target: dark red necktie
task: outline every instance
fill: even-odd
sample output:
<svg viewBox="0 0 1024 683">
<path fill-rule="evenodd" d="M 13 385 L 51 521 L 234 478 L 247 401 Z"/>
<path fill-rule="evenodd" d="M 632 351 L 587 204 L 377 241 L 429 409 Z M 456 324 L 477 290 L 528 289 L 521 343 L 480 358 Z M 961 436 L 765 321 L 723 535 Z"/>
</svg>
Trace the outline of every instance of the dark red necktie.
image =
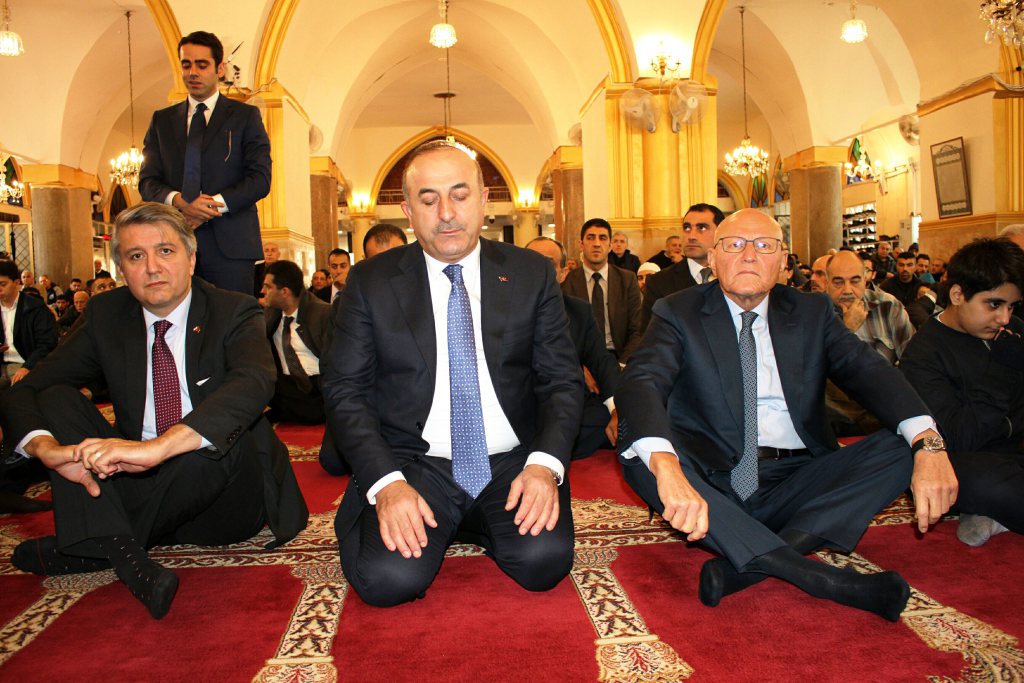
<svg viewBox="0 0 1024 683">
<path fill-rule="evenodd" d="M 161 435 L 169 428 L 181 421 L 181 397 L 178 376 L 173 356 L 165 340 L 165 334 L 171 326 L 170 322 L 162 320 L 154 323 L 155 336 L 152 351 L 152 380 L 157 436 Z"/>
</svg>

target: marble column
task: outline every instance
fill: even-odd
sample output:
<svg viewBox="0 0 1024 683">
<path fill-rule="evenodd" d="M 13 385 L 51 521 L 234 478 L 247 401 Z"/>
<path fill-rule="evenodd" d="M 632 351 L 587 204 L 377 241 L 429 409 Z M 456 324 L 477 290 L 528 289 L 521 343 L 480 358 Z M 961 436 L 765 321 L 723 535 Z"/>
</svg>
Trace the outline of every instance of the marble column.
<svg viewBox="0 0 1024 683">
<path fill-rule="evenodd" d="M 90 189 L 60 186 L 33 185 L 32 190 L 32 220 L 36 274 L 46 273 L 56 283 L 65 288 L 72 277 L 80 277 L 84 280 L 92 276 L 93 270 L 92 225 L 91 218 Z"/>
<path fill-rule="evenodd" d="M 517 208 L 518 220 L 515 226 L 514 232 L 516 245 L 523 247 L 540 234 L 539 227 L 539 211 L 538 207 Z"/>
<path fill-rule="evenodd" d="M 795 168 L 790 173 L 791 230 L 792 250 L 800 255 L 801 259 L 808 264 L 815 258 L 824 254 L 831 248 L 837 248 L 842 245 L 842 173 L 839 165 L 823 165 L 804 168 Z"/>
<path fill-rule="evenodd" d="M 554 200 L 553 214 L 556 238 L 564 244 L 572 256 L 578 252 L 579 231 L 584 221 L 583 184 L 583 170 L 579 168 L 558 168 L 551 171 Z"/>
<path fill-rule="evenodd" d="M 337 206 L 338 184 L 336 179 L 328 175 L 312 174 L 310 178 L 311 208 L 311 223 L 315 254 L 315 266 L 322 268 L 327 266 L 329 252 L 338 246 L 338 210 Z"/>
<path fill-rule="evenodd" d="M 364 258 L 362 245 L 366 234 L 369 230 L 377 221 L 375 213 L 351 213 L 350 216 L 352 223 L 352 261 L 353 265 Z"/>
</svg>

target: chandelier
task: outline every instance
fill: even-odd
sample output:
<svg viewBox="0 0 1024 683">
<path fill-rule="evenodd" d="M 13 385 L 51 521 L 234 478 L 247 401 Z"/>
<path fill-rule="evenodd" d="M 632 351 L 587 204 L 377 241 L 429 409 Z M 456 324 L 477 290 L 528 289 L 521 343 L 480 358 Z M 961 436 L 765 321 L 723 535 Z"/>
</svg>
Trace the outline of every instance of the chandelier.
<svg viewBox="0 0 1024 683">
<path fill-rule="evenodd" d="M 986 43 L 992 43 L 997 38 L 1001 39 L 1004 45 L 1019 48 L 1024 44 L 1024 0 L 983 0 L 980 5 L 980 19 L 989 23 L 984 39 Z"/>
<path fill-rule="evenodd" d="M 450 132 L 449 125 L 451 114 L 451 101 L 456 95 L 451 91 L 450 82 L 450 65 L 449 50 L 445 49 L 445 56 L 446 82 L 446 88 L 445 92 L 435 93 L 434 97 L 442 100 L 443 104 L 443 129 L 445 141 L 449 144 L 461 150 L 475 160 L 477 157 L 477 152 L 463 143 L 456 140 L 455 136 Z"/>
<path fill-rule="evenodd" d="M 21 199 L 23 195 L 23 184 L 14 179 L 9 186 L 6 181 L 6 168 L 0 165 L 0 202 L 8 202 L 9 198 L 16 201 Z"/>
<path fill-rule="evenodd" d="M 845 167 L 847 175 L 851 182 L 858 182 L 875 178 L 881 175 L 882 171 L 882 162 L 876 160 L 873 165 L 868 163 L 865 149 L 861 145 L 857 164 L 855 165 L 851 162 L 846 162 Z"/>
<path fill-rule="evenodd" d="M 868 35 L 867 28 L 865 22 L 856 18 L 856 0 L 851 0 L 850 9 L 851 18 L 842 24 L 841 35 L 841 39 L 848 44 L 856 44 L 864 41 Z"/>
<path fill-rule="evenodd" d="M 743 82 L 744 131 L 744 137 L 740 145 L 731 152 L 726 154 L 724 167 L 725 171 L 731 175 L 748 175 L 752 177 L 763 175 L 767 172 L 769 163 L 769 153 L 752 144 L 748 131 L 747 96 L 745 56 L 745 29 L 744 18 L 745 6 L 739 7 L 741 22 L 741 51 Z"/>
<path fill-rule="evenodd" d="M 6 0 L 4 0 L 3 9 L 3 17 L 4 29 L 0 33 L 0 56 L 18 56 L 24 52 L 23 42 L 19 34 L 10 30 L 9 26 L 10 20 L 10 11 Z"/>
<path fill-rule="evenodd" d="M 447 23 L 447 12 L 448 0 L 439 0 L 439 10 L 441 19 L 441 23 L 435 24 L 431 29 L 429 40 L 430 44 L 440 49 L 447 49 L 453 46 L 457 43 L 457 37 L 455 29 L 453 25 Z"/>
<path fill-rule="evenodd" d="M 659 43 L 659 52 L 651 59 L 650 66 L 653 72 L 657 74 L 662 82 L 665 80 L 667 74 L 674 77 L 674 73 L 681 67 L 681 60 L 667 53 L 664 42 Z"/>
<path fill-rule="evenodd" d="M 134 94 L 132 70 L 132 48 L 130 28 L 130 21 L 131 11 L 126 11 L 128 54 L 128 61 L 130 100 L 131 148 L 120 154 L 117 158 L 111 160 L 110 182 L 115 185 L 126 185 L 132 187 L 137 187 L 139 180 L 139 176 L 143 159 L 143 155 L 134 143 Z"/>
</svg>

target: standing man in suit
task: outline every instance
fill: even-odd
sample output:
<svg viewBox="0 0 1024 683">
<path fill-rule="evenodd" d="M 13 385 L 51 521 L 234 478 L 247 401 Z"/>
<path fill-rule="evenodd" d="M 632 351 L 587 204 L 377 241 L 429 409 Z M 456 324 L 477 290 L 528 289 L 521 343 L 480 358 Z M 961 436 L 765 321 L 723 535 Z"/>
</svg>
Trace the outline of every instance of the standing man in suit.
<svg viewBox="0 0 1024 683">
<path fill-rule="evenodd" d="M 599 332 L 604 331 L 606 348 L 615 355 L 620 363 L 625 363 L 639 342 L 642 335 L 641 320 L 641 295 L 635 273 L 611 265 L 608 260 L 612 230 L 610 224 L 602 218 L 594 218 L 585 222 L 581 230 L 581 267 L 571 271 L 561 287 L 565 293 L 590 302 Z"/>
<path fill-rule="evenodd" d="M 363 600 L 377 606 L 394 605 L 421 597 L 436 576 L 447 549 L 458 535 L 482 545 L 503 571 L 527 590 L 549 590 L 567 575 L 573 560 L 573 536 L 567 470 L 581 411 L 581 373 L 570 342 L 565 312 L 551 266 L 539 254 L 481 238 L 487 195 L 479 165 L 461 149 L 443 141 L 431 141 L 411 152 L 403 177 L 404 209 L 418 241 L 363 261 L 354 268 L 343 293 L 324 387 L 329 425 L 354 473 L 335 520 L 344 575 Z"/>
<path fill-rule="evenodd" d="M 183 80 L 189 94 L 186 101 L 155 112 L 144 140 L 144 159 L 140 176 L 139 190 L 144 200 L 166 203 L 179 210 L 194 230 L 198 244 L 197 275 L 219 287 L 249 294 L 253 293 L 254 263 L 263 257 L 256 202 L 268 194 L 271 180 L 270 143 L 257 108 L 219 95 L 218 82 L 224 71 L 222 44 L 216 36 L 208 32 L 198 31 L 182 38 L 178 45 Z"/>
<path fill-rule="evenodd" d="M 823 546 L 852 551 L 873 516 L 911 484 L 919 530 L 926 531 L 954 502 L 958 486 L 943 443 L 925 406 L 895 368 L 845 328 L 828 297 L 805 294 L 775 283 L 786 259 L 781 228 L 773 219 L 753 209 L 743 209 L 719 224 L 709 260 L 718 280 L 656 303 L 650 329 L 626 370 L 616 401 L 620 416 L 620 444 L 626 480 L 669 524 L 723 556 L 706 562 L 701 571 L 699 597 L 708 606 L 769 576 L 780 578 L 813 595 L 897 620 L 911 592 L 904 579 L 894 572 L 866 575 L 842 571 L 803 556 Z M 886 429 L 841 450 L 827 429 L 823 395 L 827 377 L 875 414 Z"/>
<path fill-rule="evenodd" d="M 712 271 L 708 263 L 708 252 L 713 248 L 715 229 L 724 219 L 724 214 L 717 206 L 704 203 L 698 203 L 690 207 L 684 215 L 682 228 L 684 242 L 683 249 L 684 259 L 648 277 L 646 281 L 643 302 L 643 328 L 646 329 L 650 322 L 653 305 L 659 299 L 668 295 L 708 281 L 712 278 Z"/>
<path fill-rule="evenodd" d="M 330 296 L 330 302 L 333 303 L 340 300 L 341 294 L 344 290 L 351 265 L 351 257 L 348 251 L 340 248 L 335 248 L 330 251 L 328 255 L 329 270 L 332 280 L 332 284 Z"/>
<path fill-rule="evenodd" d="M 126 285 L 97 297 L 85 311 L 86 323 L 0 400 L 5 452 L 39 459 L 50 471 L 57 536 L 28 540 L 17 546 L 10 561 L 19 569 L 44 576 L 112 569 L 157 620 L 166 614 L 178 586 L 177 575 L 149 559 L 147 549 L 158 544 L 224 545 L 248 539 L 268 523 L 276 539 L 268 548 L 287 542 L 305 527 L 308 513 L 289 462 L 287 451 L 261 414 L 273 391 L 275 370 L 266 340 L 263 314 L 251 295 L 224 291 L 193 277 L 196 244 L 193 232 L 181 213 L 161 203 L 142 203 L 117 215 L 111 247 Z M 113 427 L 78 389 L 99 379 L 106 381 L 117 420 Z"/>
<path fill-rule="evenodd" d="M 587 458 L 600 448 L 610 448 L 615 442 L 617 435 L 617 414 L 615 410 L 614 397 L 620 378 L 619 368 L 613 356 L 606 351 L 603 338 L 598 332 L 591 308 L 584 300 L 563 293 L 563 301 L 569 321 L 570 336 L 584 374 L 583 415 L 573 450 L 573 459 Z M 540 235 L 527 243 L 526 248 L 541 254 L 550 260 L 556 273 L 556 281 L 561 284 L 568 274 L 567 255 L 562 244 L 556 240 Z"/>
</svg>

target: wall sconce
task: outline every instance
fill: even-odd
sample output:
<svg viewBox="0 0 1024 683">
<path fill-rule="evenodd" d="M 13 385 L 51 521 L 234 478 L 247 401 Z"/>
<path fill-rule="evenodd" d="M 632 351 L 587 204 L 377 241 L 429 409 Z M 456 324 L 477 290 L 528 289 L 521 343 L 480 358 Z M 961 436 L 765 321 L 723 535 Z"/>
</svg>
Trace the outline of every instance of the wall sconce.
<svg viewBox="0 0 1024 683">
<path fill-rule="evenodd" d="M 365 213 L 369 210 L 370 200 L 369 194 L 365 193 L 355 193 L 353 196 L 353 205 L 357 213 Z"/>
<path fill-rule="evenodd" d="M 652 58 L 650 64 L 651 69 L 656 73 L 663 82 L 666 78 L 667 73 L 671 78 L 681 66 L 681 59 L 670 55 L 666 50 L 664 42 L 660 42 L 658 51 Z"/>
<path fill-rule="evenodd" d="M 532 190 L 524 189 L 519 192 L 518 200 L 516 203 L 517 208 L 523 209 L 527 209 L 535 205 L 535 196 Z"/>
</svg>

